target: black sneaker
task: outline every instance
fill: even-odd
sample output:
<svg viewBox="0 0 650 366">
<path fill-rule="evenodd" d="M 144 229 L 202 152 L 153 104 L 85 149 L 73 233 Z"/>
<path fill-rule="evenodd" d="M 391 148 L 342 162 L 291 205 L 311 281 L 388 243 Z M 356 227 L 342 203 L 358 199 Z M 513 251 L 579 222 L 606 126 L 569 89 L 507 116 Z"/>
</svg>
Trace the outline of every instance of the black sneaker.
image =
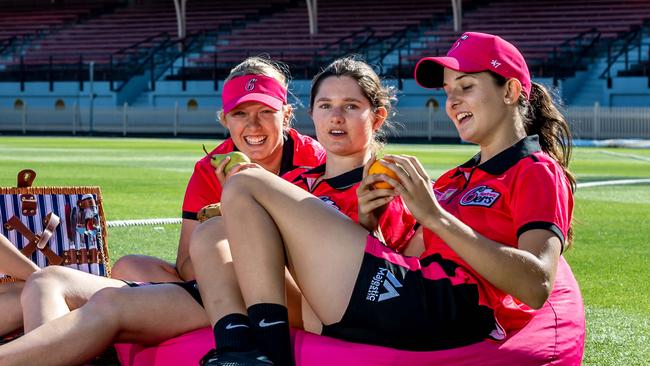
<svg viewBox="0 0 650 366">
<path fill-rule="evenodd" d="M 232 351 L 220 352 L 215 349 L 211 349 L 199 362 L 199 366 L 272 366 L 273 364 L 268 358 L 256 350 L 243 352 L 236 352 Z"/>
</svg>

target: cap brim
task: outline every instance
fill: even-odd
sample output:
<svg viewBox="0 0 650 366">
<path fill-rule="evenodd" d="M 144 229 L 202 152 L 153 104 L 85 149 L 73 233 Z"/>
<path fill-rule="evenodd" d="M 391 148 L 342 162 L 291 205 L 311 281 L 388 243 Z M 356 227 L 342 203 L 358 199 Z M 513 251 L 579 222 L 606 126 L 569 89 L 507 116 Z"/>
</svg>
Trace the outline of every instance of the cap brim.
<svg viewBox="0 0 650 366">
<path fill-rule="evenodd" d="M 425 88 L 441 88 L 444 84 L 444 69 L 447 68 L 457 71 L 470 73 L 484 71 L 484 68 L 470 63 L 466 61 L 461 65 L 460 61 L 454 57 L 445 56 L 441 57 L 427 57 L 422 59 L 416 64 L 414 76 L 417 84 Z"/>
<path fill-rule="evenodd" d="M 225 114 L 239 105 L 246 102 L 256 102 L 261 103 L 277 111 L 281 109 L 285 102 L 281 100 L 269 95 L 261 93 L 252 93 L 241 96 L 237 99 L 232 101 L 228 106 L 224 106 Z"/>
<path fill-rule="evenodd" d="M 457 70 L 459 66 L 458 64 L 458 60 L 452 57 L 427 57 L 422 59 L 416 64 L 414 76 L 417 84 L 425 88 L 439 88 L 443 86 L 444 74 L 444 68 L 447 67 L 451 69 Z"/>
</svg>

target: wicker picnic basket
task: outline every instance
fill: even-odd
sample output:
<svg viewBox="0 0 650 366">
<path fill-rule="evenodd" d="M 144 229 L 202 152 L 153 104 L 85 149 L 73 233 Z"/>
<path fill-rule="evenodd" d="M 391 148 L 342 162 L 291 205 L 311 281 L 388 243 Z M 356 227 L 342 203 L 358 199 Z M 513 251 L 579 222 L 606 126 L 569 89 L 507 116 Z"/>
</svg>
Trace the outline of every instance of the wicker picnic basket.
<svg viewBox="0 0 650 366">
<path fill-rule="evenodd" d="M 51 265 L 62 265 L 97 275 L 110 277 L 110 264 L 108 252 L 106 225 L 100 188 L 95 186 L 61 187 L 31 187 L 36 174 L 33 170 L 24 170 L 18 173 L 18 187 L 0 187 L 0 222 L 2 233 L 25 255 L 40 267 Z M 0 273 L 0 282 L 14 281 L 11 277 Z"/>
</svg>

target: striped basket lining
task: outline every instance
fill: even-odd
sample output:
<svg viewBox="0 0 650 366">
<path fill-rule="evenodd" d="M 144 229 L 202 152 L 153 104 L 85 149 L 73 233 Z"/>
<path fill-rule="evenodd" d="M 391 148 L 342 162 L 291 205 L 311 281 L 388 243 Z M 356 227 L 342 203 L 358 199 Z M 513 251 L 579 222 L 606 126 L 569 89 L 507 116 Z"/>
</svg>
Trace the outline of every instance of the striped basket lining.
<svg viewBox="0 0 650 366">
<path fill-rule="evenodd" d="M 110 260 L 108 251 L 106 223 L 101 196 L 100 188 L 93 186 L 81 186 L 77 187 L 38 187 L 14 188 L 0 187 L 0 230 L 19 250 L 29 243 L 22 235 L 15 230 L 8 231 L 3 225 L 13 216 L 17 216 L 33 233 L 40 234 L 43 230 L 43 217 L 52 211 L 61 218 L 61 222 L 48 243 L 49 247 L 57 254 L 63 256 L 64 251 L 71 249 L 89 249 L 96 248 L 98 253 L 98 263 L 89 263 L 70 264 L 66 266 L 98 275 L 110 277 Z M 99 217 L 100 229 L 95 239 L 75 233 L 74 238 L 68 238 L 65 205 L 75 206 L 83 194 L 92 194 L 97 205 Z M 25 216 L 20 213 L 20 198 L 22 194 L 35 194 L 38 203 L 36 216 Z M 37 249 L 30 259 L 40 267 L 48 266 L 47 258 Z M 12 279 L 0 273 L 0 283 L 12 281 Z"/>
</svg>

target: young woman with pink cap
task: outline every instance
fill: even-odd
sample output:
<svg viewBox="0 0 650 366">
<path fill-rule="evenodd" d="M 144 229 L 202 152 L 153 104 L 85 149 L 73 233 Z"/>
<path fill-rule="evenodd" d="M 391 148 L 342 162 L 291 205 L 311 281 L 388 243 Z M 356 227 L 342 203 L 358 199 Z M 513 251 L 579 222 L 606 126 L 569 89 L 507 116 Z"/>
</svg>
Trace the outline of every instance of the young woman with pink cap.
<svg viewBox="0 0 650 366">
<path fill-rule="evenodd" d="M 446 110 L 463 140 L 477 144 L 481 150 L 474 158 L 442 175 L 432 188 L 427 173 L 415 156 L 385 156 L 398 179 L 383 175 L 367 175 L 358 190 L 360 204 L 371 198 L 376 206 L 400 196 L 421 225 L 406 250 L 420 254 L 408 257 L 390 249 L 369 233 L 377 229 L 371 225 L 362 226 L 324 206 L 319 199 L 261 169 L 247 169 L 231 177 L 224 189 L 222 202 L 235 272 L 246 306 L 273 309 L 285 306 L 283 273 L 287 263 L 303 295 L 323 324 L 323 335 L 350 341 L 418 351 L 456 348 L 490 340 L 498 344 L 506 341 L 535 317 L 537 309 L 545 307 L 555 285 L 558 267 L 567 268 L 560 255 L 571 242 L 571 223 L 575 182 L 567 169 L 572 144 L 567 124 L 542 86 L 531 82 L 525 60 L 515 47 L 497 36 L 467 32 L 454 44 L 446 57 L 421 59 L 415 70 L 416 81 L 426 87 L 443 87 L 447 95 Z M 555 351 L 563 346 L 554 343 L 541 359 L 531 354 L 519 358 L 519 364 L 579 363 L 582 351 L 576 348 L 565 354 Z M 276 311 L 257 314 L 267 327 L 276 326 Z M 371 185 L 383 179 L 395 189 L 370 189 Z M 499 363 L 515 358 L 516 351 L 499 359 L 498 349 L 495 353 Z M 289 343 L 288 334 L 273 336 Z M 360 222 L 377 222 L 364 219 L 367 214 L 360 214 Z"/>
<path fill-rule="evenodd" d="M 189 239 L 197 224 L 197 212 L 207 205 L 220 202 L 222 186 L 225 180 L 224 167 L 229 162 L 226 158 L 216 170 L 210 163 L 210 156 L 214 154 L 225 154 L 236 150 L 244 153 L 255 163 L 269 171 L 290 180 L 300 171 L 295 169 L 301 167 L 307 169 L 321 164 L 324 160 L 325 152 L 318 142 L 307 136 L 299 134 L 295 129 L 291 128 L 292 108 L 287 99 L 288 71 L 286 66 L 278 62 L 262 57 L 250 57 L 233 68 L 224 83 L 222 94 L 222 110 L 218 112 L 219 121 L 229 132 L 230 137 L 197 162 L 187 187 L 182 209 L 183 221 L 175 265 L 154 257 L 139 255 L 128 255 L 118 260 L 113 267 L 113 277 L 133 281 L 177 281 L 192 280 L 194 276 L 189 255 Z"/>
<path fill-rule="evenodd" d="M 215 169 L 210 165 L 210 157 L 206 156 L 197 163 L 186 192 L 178 258 L 178 271 L 170 265 L 161 261 L 157 264 L 155 258 L 134 261 L 148 268 L 143 278 L 159 279 L 159 283 L 140 283 L 100 277 L 62 267 L 48 267 L 31 275 L 22 293 L 22 300 L 26 335 L 0 347 L 0 365 L 47 364 L 65 365 L 82 363 L 103 351 L 113 341 L 149 344 L 155 344 L 188 331 L 209 325 L 195 281 L 182 281 L 194 276 L 188 253 L 189 236 L 197 225 L 196 214 L 200 208 L 208 204 L 219 202 L 222 184 L 226 177 L 223 171 L 227 160 Z M 233 69 L 224 86 L 222 97 L 224 110 L 220 113 L 220 120 L 232 135 L 211 153 L 224 153 L 238 149 L 248 155 L 253 162 L 274 174 L 280 174 L 289 179 L 324 162 L 325 151 L 315 140 L 299 134 L 288 126 L 292 116 L 291 106 L 287 104 L 287 79 L 280 64 L 263 58 L 255 57 L 246 60 Z M 242 166 L 232 169 L 237 172 Z"/>
</svg>

